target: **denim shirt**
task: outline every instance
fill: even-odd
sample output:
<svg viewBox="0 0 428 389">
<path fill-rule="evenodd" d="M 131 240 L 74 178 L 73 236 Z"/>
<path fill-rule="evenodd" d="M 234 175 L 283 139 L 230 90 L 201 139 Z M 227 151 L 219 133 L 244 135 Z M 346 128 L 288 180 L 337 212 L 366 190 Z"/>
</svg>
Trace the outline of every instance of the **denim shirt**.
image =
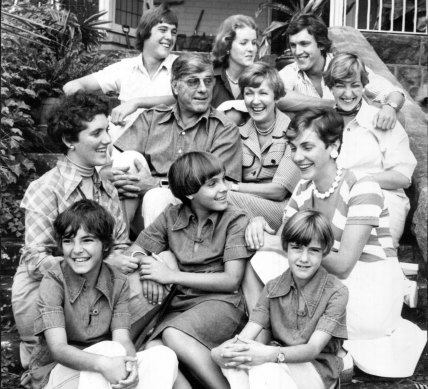
<svg viewBox="0 0 428 389">
<path fill-rule="evenodd" d="M 273 339 L 286 346 L 306 344 L 316 330 L 325 332 L 331 335 L 332 337 L 320 354 L 312 363 L 322 378 L 326 388 L 330 388 L 338 378 L 343 366 L 342 358 L 335 356 L 342 345 L 343 339 L 347 339 L 346 319 L 346 307 L 348 299 L 348 289 L 335 276 L 328 273 L 324 268 L 320 267 L 311 280 L 301 290 L 305 305 L 304 310 L 299 310 L 299 292 L 289 269 L 280 276 L 267 283 L 257 304 L 250 316 L 250 321 L 254 322 L 267 329 L 271 329 Z"/>
<path fill-rule="evenodd" d="M 61 261 L 50 268 L 40 284 L 38 304 L 39 315 L 34 324 L 35 335 L 39 335 L 38 343 L 32 354 L 30 364 L 33 389 L 43 388 L 48 381 L 50 372 L 56 364 L 53 360 L 48 349 L 43 333 L 46 329 L 57 328 L 65 328 L 68 344 L 82 349 L 104 340 L 110 340 L 112 332 L 117 329 L 130 328 L 130 317 L 128 311 L 129 288 L 127 277 L 114 270 L 103 262 L 95 287 L 97 296 L 93 302 L 88 301 L 88 291 L 85 278 L 74 273 L 65 261 Z"/>
</svg>

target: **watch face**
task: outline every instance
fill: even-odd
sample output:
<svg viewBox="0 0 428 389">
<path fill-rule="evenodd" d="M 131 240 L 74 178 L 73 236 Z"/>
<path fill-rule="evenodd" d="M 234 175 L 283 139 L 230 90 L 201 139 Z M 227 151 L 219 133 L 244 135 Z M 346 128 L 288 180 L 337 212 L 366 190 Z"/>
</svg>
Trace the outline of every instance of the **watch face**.
<svg viewBox="0 0 428 389">
<path fill-rule="evenodd" d="M 277 359 L 277 360 L 279 363 L 283 363 L 285 360 L 285 354 L 283 353 L 279 353 Z"/>
</svg>

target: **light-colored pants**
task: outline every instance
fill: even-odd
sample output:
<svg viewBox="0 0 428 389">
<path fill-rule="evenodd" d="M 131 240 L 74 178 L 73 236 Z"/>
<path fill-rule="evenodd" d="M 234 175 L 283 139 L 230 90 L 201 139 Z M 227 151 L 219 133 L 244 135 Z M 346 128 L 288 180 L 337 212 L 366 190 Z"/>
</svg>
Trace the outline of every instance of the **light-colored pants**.
<svg viewBox="0 0 428 389">
<path fill-rule="evenodd" d="M 136 389 L 171 389 L 177 376 L 178 363 L 175 353 L 170 349 L 164 346 L 157 346 L 137 353 L 139 382 Z M 58 363 L 51 372 L 48 383 L 44 389 L 110 389 L 111 385 L 102 374 L 93 372 L 73 370 Z M 89 353 L 97 354 L 111 357 L 116 356 L 126 356 L 125 348 L 119 342 L 105 341 L 96 344 L 83 350 Z"/>
<path fill-rule="evenodd" d="M 222 369 L 223 374 L 229 382 L 231 389 L 325 389 L 324 384 L 319 374 L 311 363 L 308 362 L 304 363 L 280 363 L 267 363 L 252 367 L 249 371 L 234 369 Z"/>
</svg>

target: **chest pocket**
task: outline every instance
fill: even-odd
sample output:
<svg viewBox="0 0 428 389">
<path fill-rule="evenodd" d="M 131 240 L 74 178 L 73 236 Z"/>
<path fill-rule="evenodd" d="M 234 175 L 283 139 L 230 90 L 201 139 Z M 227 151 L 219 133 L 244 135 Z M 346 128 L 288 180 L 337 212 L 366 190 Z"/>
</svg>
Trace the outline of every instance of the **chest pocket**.
<svg viewBox="0 0 428 389">
<path fill-rule="evenodd" d="M 276 140 L 274 140 L 267 153 L 263 160 L 262 166 L 265 168 L 277 168 L 279 164 L 283 157 L 286 150 L 286 143 L 282 139 Z"/>
<path fill-rule="evenodd" d="M 249 168 L 253 166 L 256 158 L 255 155 L 250 152 L 248 148 L 244 146 L 243 149 L 243 159 L 242 166 L 245 168 Z"/>
</svg>

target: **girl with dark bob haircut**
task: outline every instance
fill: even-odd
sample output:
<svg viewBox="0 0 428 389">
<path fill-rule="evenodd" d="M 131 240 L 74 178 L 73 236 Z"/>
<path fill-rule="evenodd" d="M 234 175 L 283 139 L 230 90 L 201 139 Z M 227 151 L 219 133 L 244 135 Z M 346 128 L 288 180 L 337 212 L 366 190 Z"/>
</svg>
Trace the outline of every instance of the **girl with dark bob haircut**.
<svg viewBox="0 0 428 389">
<path fill-rule="evenodd" d="M 286 137 L 289 142 L 295 139 L 306 130 L 310 128 L 315 131 L 319 138 L 322 140 L 326 147 L 335 143 L 338 139 L 341 145 L 342 140 L 344 123 L 342 117 L 333 109 L 312 109 L 297 113 L 291 121 L 286 132 Z M 338 153 L 340 150 L 340 145 L 339 147 Z"/>
<path fill-rule="evenodd" d="M 107 258 L 113 245 L 113 235 L 115 222 L 111 214 L 102 206 L 95 201 L 87 199 L 83 199 L 75 203 L 68 208 L 57 217 L 54 222 L 54 229 L 58 247 L 61 247 L 61 242 L 63 238 L 73 238 L 79 229 L 83 228 L 87 233 L 91 234 L 101 241 L 103 246 L 103 259 Z"/>
<path fill-rule="evenodd" d="M 143 13 L 137 28 L 136 35 L 136 41 L 135 45 L 136 49 L 142 52 L 144 48 L 144 42 L 151 37 L 151 29 L 158 24 L 165 23 L 169 24 L 174 25 L 178 28 L 178 19 L 176 15 L 169 7 L 166 3 L 162 3 L 159 7 L 155 7 L 154 9 Z"/>
<path fill-rule="evenodd" d="M 173 194 L 185 204 L 190 204 L 190 201 L 187 196 L 197 193 L 202 186 L 211 178 L 221 173 L 225 173 L 225 168 L 223 164 L 218 158 L 207 152 L 201 152 L 190 152 L 185 154 L 176 160 L 171 166 L 168 175 L 169 185 Z"/>
<path fill-rule="evenodd" d="M 314 210 L 306 210 L 295 213 L 285 225 L 281 235 L 281 241 L 284 251 L 287 251 L 288 245 L 290 243 L 296 243 L 307 247 L 313 239 L 317 239 L 320 244 L 323 251 L 323 256 L 327 255 L 333 246 L 334 242 L 334 238 L 331 226 L 326 217 L 321 212 Z"/>
<path fill-rule="evenodd" d="M 108 118 L 109 112 L 108 98 L 97 93 L 81 91 L 69 96 L 64 96 L 58 104 L 53 115 L 49 118 L 48 129 L 48 134 L 65 155 L 69 149 L 64 142 L 78 142 L 79 133 L 87 128 L 87 123 L 92 121 L 96 115 L 104 115 Z"/>
<path fill-rule="evenodd" d="M 279 75 L 278 71 L 271 66 L 263 62 L 257 62 L 250 66 L 245 69 L 241 75 L 239 79 L 239 86 L 242 94 L 244 94 L 245 87 L 258 88 L 265 80 L 274 94 L 274 99 L 277 100 L 284 96 L 286 94 L 283 82 Z"/>
</svg>

